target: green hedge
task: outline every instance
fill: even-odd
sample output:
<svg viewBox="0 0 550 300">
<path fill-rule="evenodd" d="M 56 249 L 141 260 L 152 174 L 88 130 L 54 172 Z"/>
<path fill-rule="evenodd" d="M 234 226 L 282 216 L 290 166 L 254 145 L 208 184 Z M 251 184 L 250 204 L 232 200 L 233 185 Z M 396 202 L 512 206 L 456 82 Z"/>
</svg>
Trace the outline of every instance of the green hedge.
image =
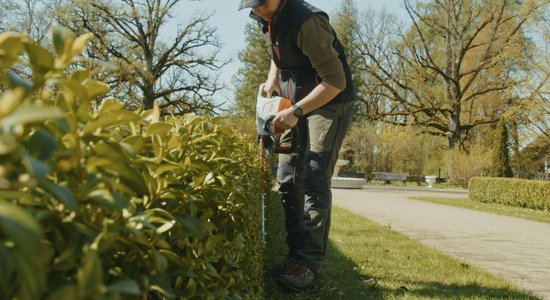
<svg viewBox="0 0 550 300">
<path fill-rule="evenodd" d="M 76 68 L 73 59 L 85 48 L 90 36 L 75 37 L 64 31 L 53 31 L 54 54 L 20 35 L 4 33 L 0 37 L 0 86 L 8 87 L 0 96 L 0 299 L 179 299 L 255 299 L 263 297 L 263 245 L 261 237 L 258 160 L 254 145 L 235 130 L 221 124 L 221 120 L 195 116 L 161 118 L 158 108 L 140 113 L 127 111 L 114 99 L 104 100 L 98 109 L 93 109 L 95 99 L 108 91 L 106 84 L 90 79 L 87 72 Z M 10 70 L 25 67 L 32 71 L 32 80 L 23 79 Z"/>
<path fill-rule="evenodd" d="M 513 206 L 529 208 L 541 210 L 550 210 L 550 182 L 544 181 L 516 179 L 485 177 L 475 177 L 470 180 L 469 187 L 469 197 L 475 201 L 503 204 Z"/>
</svg>

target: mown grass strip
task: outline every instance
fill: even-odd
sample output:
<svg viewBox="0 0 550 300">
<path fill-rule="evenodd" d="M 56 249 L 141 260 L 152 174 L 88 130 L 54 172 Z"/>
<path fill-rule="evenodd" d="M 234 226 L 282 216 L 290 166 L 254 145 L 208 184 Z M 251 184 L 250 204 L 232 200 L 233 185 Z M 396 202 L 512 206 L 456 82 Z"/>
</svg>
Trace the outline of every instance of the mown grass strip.
<svg viewBox="0 0 550 300">
<path fill-rule="evenodd" d="M 306 294 L 290 294 L 281 291 L 271 278 L 266 278 L 266 299 L 278 300 L 301 299 L 537 299 L 536 297 L 521 291 L 505 280 L 480 270 L 463 262 L 451 258 L 431 248 L 426 247 L 383 226 L 379 226 L 368 220 L 343 209 L 334 206 L 330 243 L 326 259 L 317 282 L 317 290 Z M 270 205 L 268 229 L 269 233 L 267 249 L 267 265 L 268 269 L 280 262 L 286 253 L 282 209 L 276 197 L 272 197 L 274 203 Z"/>
<path fill-rule="evenodd" d="M 430 197 L 411 197 L 411 199 L 419 200 L 439 204 L 454 206 L 502 215 L 526 219 L 528 220 L 541 222 L 550 223 L 550 211 L 537 210 L 528 208 L 515 207 L 496 203 L 486 203 L 474 201 L 468 198 L 452 198 Z"/>
</svg>

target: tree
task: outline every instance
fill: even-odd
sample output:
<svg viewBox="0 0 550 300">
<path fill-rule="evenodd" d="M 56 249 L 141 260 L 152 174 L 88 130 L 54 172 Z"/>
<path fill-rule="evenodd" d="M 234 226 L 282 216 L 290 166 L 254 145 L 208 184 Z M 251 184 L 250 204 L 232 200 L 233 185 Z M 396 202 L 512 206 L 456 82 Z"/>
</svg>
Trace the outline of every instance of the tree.
<svg viewBox="0 0 550 300">
<path fill-rule="evenodd" d="M 337 36 L 345 50 L 348 64 L 351 70 L 353 84 L 355 89 L 356 103 L 357 104 L 355 118 L 360 117 L 368 117 L 372 120 L 372 107 L 367 100 L 364 90 L 364 83 L 366 79 L 363 73 L 358 69 L 358 64 L 361 60 L 361 54 L 359 50 L 359 42 L 358 34 L 359 22 L 358 9 L 354 0 L 343 0 L 339 8 L 334 14 L 331 20 L 332 24 Z"/>
<path fill-rule="evenodd" d="M 515 175 L 521 178 L 528 178 L 532 179 L 543 176 L 539 176 L 545 173 L 550 174 L 548 170 L 544 166 L 549 167 L 550 159 L 550 138 L 543 134 L 541 134 L 527 145 L 519 152 L 514 154 L 511 159 L 514 167 Z"/>
<path fill-rule="evenodd" d="M 94 35 L 95 42 L 87 53 L 92 60 L 92 64 L 101 80 L 108 82 L 114 90 L 139 99 L 139 105 L 146 109 L 152 108 L 154 102 L 158 102 L 164 113 L 181 114 L 190 112 L 203 113 L 211 113 L 222 104 L 213 104 L 212 95 L 221 88 L 213 72 L 220 70 L 224 63 L 217 60 L 217 54 L 220 47 L 216 35 L 216 30 L 208 26 L 210 15 L 198 14 L 186 24 L 179 24 L 169 39 L 162 39 L 163 27 L 171 18 L 181 0 L 124 0 L 113 3 L 109 1 L 72 0 L 58 16 L 60 23 L 77 33 L 90 32 Z M 107 68 L 98 62 L 108 62 Z"/>
<path fill-rule="evenodd" d="M 235 95 L 236 103 L 236 111 L 238 115 L 254 118 L 256 110 L 256 98 L 258 91 L 259 85 L 266 81 L 271 61 L 266 43 L 264 38 L 255 22 L 251 22 L 246 25 L 245 32 L 245 48 L 239 52 L 239 59 L 243 64 L 234 77 L 236 91 Z"/>
<path fill-rule="evenodd" d="M 51 14 L 60 0 L 0 0 L 0 33 L 9 31 L 12 32 L 24 33 L 41 46 L 48 47 L 51 43 L 48 37 L 51 27 L 55 22 Z M 20 77 L 28 80 L 32 80 L 32 71 L 27 65 L 18 63 L 12 66 L 10 70 Z M 8 86 L 0 83 L 0 91 L 4 91 Z"/>
<path fill-rule="evenodd" d="M 513 173 L 510 164 L 510 160 L 508 140 L 508 131 L 506 127 L 506 123 L 503 119 L 497 124 L 496 136 L 494 140 L 493 152 L 492 157 L 492 162 L 490 170 L 490 176 L 495 177 L 513 177 Z"/>
<path fill-rule="evenodd" d="M 6 31 L 10 31 L 26 33 L 30 38 L 40 44 L 46 43 L 49 31 L 51 26 L 54 22 L 51 12 L 53 7 L 57 4 L 58 0 L 0 0 L 0 6 L 2 9 L 0 12 L 0 32 Z"/>
<path fill-rule="evenodd" d="M 523 85 L 530 81 L 529 46 L 522 32 L 524 27 L 545 3 L 539 0 L 514 1 L 504 0 L 438 0 L 422 3 L 405 0 L 405 6 L 412 22 L 412 27 L 404 33 L 391 22 L 363 22 L 361 30 L 361 50 L 363 57 L 361 68 L 373 79 L 369 84 L 369 96 L 373 98 L 382 97 L 389 101 L 389 105 L 378 106 L 378 115 L 386 122 L 403 126 L 412 123 L 423 126 L 428 133 L 448 137 L 449 149 L 459 144 L 464 148 L 464 143 L 472 129 L 483 125 L 496 123 L 512 106 L 532 100 L 540 93 L 539 89 L 522 90 Z"/>
<path fill-rule="evenodd" d="M 533 66 L 534 78 L 529 87 L 540 91 L 535 99 L 535 102 L 530 105 L 524 105 L 517 113 L 522 125 L 527 129 L 535 129 L 529 131 L 535 131 L 529 138 L 537 137 L 540 133 L 550 139 L 550 3 L 548 3 L 537 13 L 537 21 L 529 29 L 528 33 L 530 38 L 535 42 L 537 46 L 534 50 L 533 56 L 536 62 Z"/>
</svg>

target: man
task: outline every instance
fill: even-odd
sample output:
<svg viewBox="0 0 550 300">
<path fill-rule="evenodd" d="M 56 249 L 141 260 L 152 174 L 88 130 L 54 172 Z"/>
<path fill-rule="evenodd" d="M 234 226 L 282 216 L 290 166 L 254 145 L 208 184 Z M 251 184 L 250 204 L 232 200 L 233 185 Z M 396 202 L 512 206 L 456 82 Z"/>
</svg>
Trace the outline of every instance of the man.
<svg viewBox="0 0 550 300">
<path fill-rule="evenodd" d="M 297 127 L 299 145 L 295 153 L 279 155 L 277 179 L 280 186 L 279 191 L 285 213 L 285 226 L 287 234 L 288 255 L 282 263 L 270 272 L 281 285 L 293 291 L 305 291 L 312 288 L 327 247 L 331 216 L 331 199 L 330 182 L 335 162 L 344 137 L 350 122 L 353 109 L 354 95 L 350 70 L 348 66 L 343 48 L 329 22 L 328 15 L 302 0 L 242 0 L 239 9 L 251 7 L 250 16 L 259 23 L 268 44 L 272 59 L 269 74 L 264 88 L 269 98 L 275 93 L 291 100 L 294 105 L 290 108 L 279 112 L 273 121 L 273 125 L 284 130 Z"/>
</svg>

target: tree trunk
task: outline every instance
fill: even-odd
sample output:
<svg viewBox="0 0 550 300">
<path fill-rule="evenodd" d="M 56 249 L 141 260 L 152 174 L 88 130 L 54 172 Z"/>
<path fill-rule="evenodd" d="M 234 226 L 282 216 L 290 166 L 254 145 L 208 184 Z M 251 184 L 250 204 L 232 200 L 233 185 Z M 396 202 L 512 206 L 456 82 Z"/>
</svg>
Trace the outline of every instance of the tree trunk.
<svg viewBox="0 0 550 300">
<path fill-rule="evenodd" d="M 148 84 L 143 91 L 144 95 L 143 104 L 144 110 L 152 109 L 153 107 L 154 100 L 153 96 L 154 92 L 153 85 Z"/>
<path fill-rule="evenodd" d="M 447 133 L 448 143 L 448 147 L 449 149 L 453 149 L 456 145 L 456 143 L 460 141 L 461 136 L 461 132 L 460 113 L 461 113 L 460 106 L 455 104 L 453 108 L 453 112 L 452 113 L 449 117 L 448 131 Z"/>
</svg>

